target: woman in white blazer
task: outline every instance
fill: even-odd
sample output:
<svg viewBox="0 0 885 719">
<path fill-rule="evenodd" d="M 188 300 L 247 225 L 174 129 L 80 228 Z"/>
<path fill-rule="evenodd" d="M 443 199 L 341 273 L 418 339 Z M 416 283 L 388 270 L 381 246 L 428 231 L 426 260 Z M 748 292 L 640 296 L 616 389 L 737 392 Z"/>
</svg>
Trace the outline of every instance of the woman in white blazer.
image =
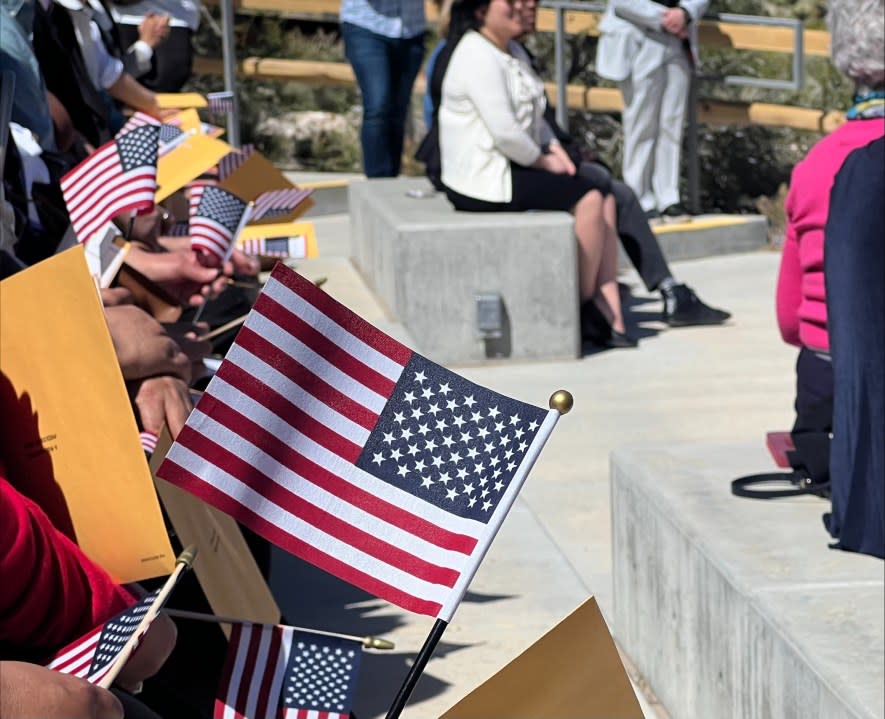
<svg viewBox="0 0 885 719">
<path fill-rule="evenodd" d="M 612 328 L 604 343 L 612 347 L 636 346 L 636 341 L 626 333 L 616 280 L 617 260 L 616 205 L 609 188 L 576 174 L 576 168 L 544 119 L 546 100 L 543 82 L 533 70 L 528 55 L 515 39 L 524 33 L 520 11 L 523 0 L 457 0 L 453 3 L 447 44 L 453 48 L 443 81 L 438 120 L 442 184 L 451 203 L 459 210 L 484 212 L 539 210 L 564 210 L 575 214 L 575 231 L 579 246 L 579 282 L 583 314 L 603 318 Z"/>
</svg>

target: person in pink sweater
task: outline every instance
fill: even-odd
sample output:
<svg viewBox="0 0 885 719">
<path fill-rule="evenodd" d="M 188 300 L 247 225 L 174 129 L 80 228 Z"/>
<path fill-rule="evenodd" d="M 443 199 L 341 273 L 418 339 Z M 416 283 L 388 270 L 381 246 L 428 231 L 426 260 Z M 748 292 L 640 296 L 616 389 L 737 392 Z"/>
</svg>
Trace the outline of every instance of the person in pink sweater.
<svg viewBox="0 0 885 719">
<path fill-rule="evenodd" d="M 833 407 L 833 376 L 830 358 L 824 273 L 824 230 L 829 214 L 830 194 L 836 175 L 851 152 L 885 135 L 885 96 L 882 85 L 882 0 L 857 0 L 852 3 L 841 3 L 836 9 L 847 13 L 853 22 L 831 23 L 833 64 L 855 82 L 856 92 L 853 105 L 846 114 L 846 122 L 816 144 L 794 169 L 785 208 L 787 223 L 776 294 L 777 321 L 784 341 L 800 349 L 797 365 L 796 420 L 792 432 L 795 444 L 797 433 L 817 433 L 823 438 L 828 456 Z"/>
</svg>

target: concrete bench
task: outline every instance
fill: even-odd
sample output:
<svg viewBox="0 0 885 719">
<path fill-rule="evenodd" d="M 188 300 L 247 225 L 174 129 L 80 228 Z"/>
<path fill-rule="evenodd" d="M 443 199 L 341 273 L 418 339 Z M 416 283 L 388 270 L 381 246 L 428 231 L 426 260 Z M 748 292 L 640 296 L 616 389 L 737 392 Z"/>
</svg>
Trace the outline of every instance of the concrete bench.
<svg viewBox="0 0 885 719">
<path fill-rule="evenodd" d="M 351 256 L 358 270 L 395 320 L 401 321 L 417 343 L 417 349 L 435 361 L 448 364 L 480 362 L 493 357 L 552 360 L 578 357 L 580 352 L 578 290 L 576 266 L 577 252 L 571 215 L 563 212 L 523 213 L 456 213 L 442 194 L 421 198 L 408 197 L 409 190 L 429 190 L 429 182 L 417 177 L 350 182 L 348 200 L 351 222 Z M 498 339 L 483 338 L 478 329 L 476 296 L 481 293 L 499 294 L 503 304 L 503 335 Z"/>
<path fill-rule="evenodd" d="M 760 441 L 749 444 L 692 444 L 619 449 L 611 458 L 611 490 L 615 636 L 673 719 L 824 719 L 883 719 L 885 682 L 885 586 L 880 559 L 832 550 L 820 518 L 830 504 L 812 496 L 762 501 L 731 496 L 730 479 L 769 468 L 772 463 Z"/>
</svg>

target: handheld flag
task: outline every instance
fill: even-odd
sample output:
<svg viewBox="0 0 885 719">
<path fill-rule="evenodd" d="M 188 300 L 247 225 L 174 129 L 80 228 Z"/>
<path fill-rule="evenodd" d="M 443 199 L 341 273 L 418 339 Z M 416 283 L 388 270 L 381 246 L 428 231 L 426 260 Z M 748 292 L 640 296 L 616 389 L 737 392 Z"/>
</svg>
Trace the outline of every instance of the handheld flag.
<svg viewBox="0 0 885 719">
<path fill-rule="evenodd" d="M 251 220 L 254 221 L 287 215 L 312 194 L 313 189 L 299 189 L 294 187 L 285 189 L 264 192 L 254 200 L 255 206 Z"/>
<path fill-rule="evenodd" d="M 230 152 L 221 159 L 218 164 L 218 180 L 222 182 L 232 173 L 245 162 L 246 159 L 254 152 L 255 148 L 253 144 L 246 144 L 239 150 L 234 150 Z"/>
<path fill-rule="evenodd" d="M 89 683 L 98 684 L 110 669 L 128 641 L 133 635 L 144 617 L 159 594 L 158 589 L 58 652 L 47 666 L 52 670 L 86 679 Z"/>
<path fill-rule="evenodd" d="M 129 211 L 147 211 L 153 208 L 157 184 L 156 180 L 159 128 L 154 125 L 144 125 L 135 128 L 102 146 L 63 177 L 60 184 L 75 234 L 81 243 L 87 241 L 96 233 L 104 230 L 107 223 L 118 214 Z"/>
<path fill-rule="evenodd" d="M 357 641 L 297 630 L 291 627 L 261 624 L 237 623 L 232 626 L 227 656 L 214 712 L 214 719 L 237 717 L 241 719 L 349 719 L 361 657 L 361 644 Z"/>
<path fill-rule="evenodd" d="M 234 106 L 234 92 L 226 91 L 217 92 L 207 93 L 206 97 L 209 111 L 215 114 L 221 114 L 233 112 Z"/>
<path fill-rule="evenodd" d="M 189 230 L 192 248 L 205 253 L 223 262 L 228 256 L 235 240 L 237 231 L 248 206 L 244 201 L 232 193 L 214 185 L 202 185 L 191 188 Z"/>
<path fill-rule="evenodd" d="M 238 337 L 159 469 L 157 475 L 204 499 L 290 552 L 351 583 L 411 611 L 449 621 L 559 415 L 487 390 L 424 358 L 373 327 L 285 265 L 277 264 Z"/>
</svg>

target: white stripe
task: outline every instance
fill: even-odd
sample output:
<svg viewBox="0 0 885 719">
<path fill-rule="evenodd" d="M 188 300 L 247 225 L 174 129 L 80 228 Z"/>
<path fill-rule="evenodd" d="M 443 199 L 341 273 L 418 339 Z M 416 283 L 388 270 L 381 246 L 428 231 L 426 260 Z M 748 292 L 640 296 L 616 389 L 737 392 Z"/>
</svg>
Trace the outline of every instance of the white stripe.
<svg viewBox="0 0 885 719">
<path fill-rule="evenodd" d="M 119 173 L 120 164 L 116 156 L 107 156 L 92 164 L 89 173 L 76 182 L 65 187 L 66 200 L 72 205 L 79 205 L 86 196 L 91 196 L 100 190 L 101 186 L 111 177 Z"/>
<path fill-rule="evenodd" d="M 310 504 L 328 512 L 348 524 L 392 545 L 403 549 L 432 564 L 460 571 L 464 564 L 466 554 L 440 548 L 355 506 L 314 484 L 307 478 L 294 472 L 265 453 L 254 445 L 206 415 L 199 413 L 191 425 L 194 430 L 228 450 L 273 480 L 275 484 L 288 490 Z M 340 469 L 349 474 L 363 471 L 347 463 L 342 463 Z M 472 536 L 482 533 L 482 524 L 475 521 Z M 411 495 L 401 493 L 405 499 L 416 500 Z M 334 471 L 335 476 L 342 476 L 342 471 Z M 211 463 L 213 457 L 202 457 Z M 411 512 L 419 516 L 420 512 Z"/>
<path fill-rule="evenodd" d="M 94 647 L 98 642 L 100 634 L 100 630 L 96 630 L 95 634 L 88 638 L 86 638 L 68 651 L 52 660 L 48 667 L 52 669 L 61 664 L 71 660 L 74 657 L 78 655 L 83 651 L 88 648 Z"/>
<path fill-rule="evenodd" d="M 236 702 L 239 688 L 243 680 L 246 659 L 252 631 L 257 628 L 250 624 L 244 624 L 243 626 L 232 671 L 224 700 L 225 704 L 223 715 L 224 719 L 235 719 L 236 714 L 241 713 L 236 711 Z"/>
<path fill-rule="evenodd" d="M 290 627 L 282 627 L 280 648 L 277 657 L 277 661 L 269 694 L 269 699 L 264 719 L 276 719 L 277 715 L 279 702 L 277 700 L 281 695 L 282 686 L 285 679 L 285 672 L 288 665 L 294 629 Z"/>
<path fill-rule="evenodd" d="M 359 468 L 319 444 L 269 410 L 216 375 L 211 381 L 204 394 L 215 397 L 261 426 L 267 428 L 285 444 L 311 461 L 365 491 L 391 504 L 399 506 L 436 525 L 446 527 L 451 531 L 475 538 L 482 534 L 482 523 L 452 514 L 416 497 L 411 495 Z M 193 410 L 191 416 L 195 419 L 187 423 L 200 431 L 195 421 L 205 414 Z"/>
<path fill-rule="evenodd" d="M 395 382 L 401 374 L 403 366 L 382 354 L 352 334 L 280 282 L 271 277 L 266 284 L 263 292 L 281 304 L 344 350 L 389 379 Z"/>
<path fill-rule="evenodd" d="M 127 207 L 146 202 L 154 203 L 155 189 L 146 190 L 148 189 L 131 194 L 133 195 L 119 199 L 115 204 L 103 208 L 88 224 L 84 225 L 85 231 L 81 232 L 77 230 L 77 236 L 79 240 L 84 241 L 88 240 L 93 235 L 103 230 L 107 222 L 120 211 Z"/>
<path fill-rule="evenodd" d="M 333 409 L 323 402 L 317 399 L 302 387 L 289 379 L 276 369 L 242 347 L 234 344 L 224 358 L 275 390 L 297 407 L 318 421 L 355 444 L 362 446 L 367 442 L 370 435 L 369 431 Z"/>
<path fill-rule="evenodd" d="M 116 155 L 116 143 L 108 143 L 106 147 L 100 149 L 83 161 L 61 180 L 60 184 L 64 188 L 68 188 L 78 183 L 85 173 L 90 173 L 95 163 L 101 164 L 108 155 Z"/>
<path fill-rule="evenodd" d="M 80 205 L 77 212 L 71 215 L 72 224 L 85 224 L 91 221 L 88 219 L 98 213 L 104 213 L 108 208 L 117 204 L 121 201 L 126 202 L 134 201 L 136 196 L 140 199 L 143 194 L 145 198 L 152 201 L 155 193 L 155 181 L 150 178 L 152 173 L 149 169 L 143 172 L 118 177 L 110 187 L 103 188 L 101 198 L 87 208 L 85 204 Z"/>
<path fill-rule="evenodd" d="M 252 666 L 252 679 L 250 682 L 244 714 L 248 717 L 254 717 L 259 699 L 263 679 L 265 675 L 268 658 L 268 652 L 272 637 L 273 625 L 262 625 L 260 631 L 260 638 L 254 662 Z"/>
<path fill-rule="evenodd" d="M 256 310 L 250 314 L 245 324 L 257 334 L 300 363 L 318 377 L 346 396 L 373 412 L 376 416 L 380 415 L 388 399 L 365 386 L 337 367 L 294 336 Z M 398 366 L 397 376 L 392 378 L 393 383 L 397 381 L 402 371 L 402 367 Z M 310 324 L 309 320 L 302 318 Z"/>
<path fill-rule="evenodd" d="M 345 564 L 356 568 L 374 578 L 417 598 L 443 604 L 450 592 L 450 588 L 420 580 L 401 570 L 376 559 L 309 524 L 287 512 L 264 496 L 254 491 L 210 462 L 203 459 L 177 442 L 169 452 L 168 458 L 198 477 L 212 476 L 212 486 L 272 524 L 309 545 L 335 558 Z"/>
</svg>

